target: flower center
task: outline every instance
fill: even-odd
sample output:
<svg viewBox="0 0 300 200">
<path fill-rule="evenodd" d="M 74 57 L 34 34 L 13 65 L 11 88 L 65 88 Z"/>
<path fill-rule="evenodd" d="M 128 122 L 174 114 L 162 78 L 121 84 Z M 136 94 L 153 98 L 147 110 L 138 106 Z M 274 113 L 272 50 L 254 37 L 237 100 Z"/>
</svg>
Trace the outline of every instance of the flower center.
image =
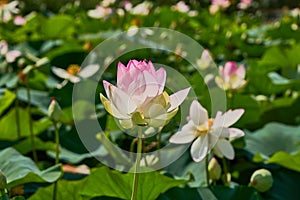
<svg viewBox="0 0 300 200">
<path fill-rule="evenodd" d="M 71 64 L 67 69 L 67 73 L 69 73 L 71 75 L 75 76 L 79 73 L 80 69 L 80 66 L 76 64 Z"/>
<path fill-rule="evenodd" d="M 197 129 L 195 133 L 195 137 L 198 137 L 202 135 L 208 134 L 211 129 L 211 128 L 213 124 L 214 120 L 215 119 L 212 118 L 208 119 L 208 124 L 204 124 L 197 127 Z"/>
<path fill-rule="evenodd" d="M 0 7 L 9 3 L 8 0 L 0 0 Z"/>
</svg>

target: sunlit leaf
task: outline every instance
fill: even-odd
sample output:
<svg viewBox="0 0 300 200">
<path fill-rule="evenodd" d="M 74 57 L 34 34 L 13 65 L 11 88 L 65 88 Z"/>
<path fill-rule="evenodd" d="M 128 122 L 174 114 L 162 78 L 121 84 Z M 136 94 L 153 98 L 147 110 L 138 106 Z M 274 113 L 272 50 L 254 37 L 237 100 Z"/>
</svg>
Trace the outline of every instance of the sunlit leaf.
<svg viewBox="0 0 300 200">
<path fill-rule="evenodd" d="M 62 174 L 60 165 L 56 165 L 49 168 L 43 171 L 40 171 L 33 161 L 30 158 L 23 156 L 13 148 L 8 148 L 0 151 L 0 168 L 5 176 L 6 176 L 8 185 L 6 186 L 9 188 L 19 185 L 31 182 L 53 182 L 57 180 Z"/>
</svg>

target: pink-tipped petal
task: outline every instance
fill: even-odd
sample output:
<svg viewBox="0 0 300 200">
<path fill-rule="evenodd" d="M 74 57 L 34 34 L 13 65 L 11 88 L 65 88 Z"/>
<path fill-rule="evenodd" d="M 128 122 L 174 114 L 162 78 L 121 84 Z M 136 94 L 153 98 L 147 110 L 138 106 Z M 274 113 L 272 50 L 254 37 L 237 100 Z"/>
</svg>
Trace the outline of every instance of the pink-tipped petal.
<svg viewBox="0 0 300 200">
<path fill-rule="evenodd" d="M 170 96 L 170 103 L 171 105 L 169 109 L 167 110 L 170 111 L 176 108 L 180 105 L 181 105 L 183 101 L 184 101 L 188 94 L 190 90 L 190 87 L 179 91 L 175 93 Z"/>
<path fill-rule="evenodd" d="M 224 76 L 230 76 L 235 73 L 236 73 L 236 71 L 238 68 L 236 62 L 228 62 L 225 64 L 224 71 Z"/>
<path fill-rule="evenodd" d="M 190 119 L 194 122 L 195 125 L 200 125 L 206 123 L 208 120 L 208 114 L 205 108 L 203 108 L 201 104 L 198 101 L 194 100 L 191 105 L 190 108 L 189 115 Z"/>
<path fill-rule="evenodd" d="M 129 96 L 124 92 L 118 88 L 112 85 L 110 85 L 109 88 L 110 94 L 110 98 L 112 102 L 120 113 L 124 114 L 130 114 L 134 112 L 137 107 L 135 103 L 132 101 L 130 96 Z"/>
<path fill-rule="evenodd" d="M 237 128 L 231 128 L 227 129 L 229 130 L 229 138 L 235 139 L 236 138 L 243 137 L 245 135 L 244 131 L 241 130 Z"/>
<path fill-rule="evenodd" d="M 160 95 L 163 91 L 165 86 L 166 78 L 166 72 L 164 68 L 160 68 L 160 69 L 156 71 L 156 79 L 158 83 L 159 87 L 158 95 L 159 93 Z"/>
<path fill-rule="evenodd" d="M 198 162 L 202 161 L 209 152 L 208 143 L 208 137 L 209 136 L 205 135 L 197 138 L 193 143 L 191 147 L 191 155 L 194 161 L 197 162 Z"/>
<path fill-rule="evenodd" d="M 148 67 L 147 70 L 148 71 L 153 75 L 155 75 L 155 71 L 156 72 L 153 64 L 150 60 L 147 65 L 146 61 L 143 61 L 144 65 L 146 65 Z"/>
<path fill-rule="evenodd" d="M 205 59 L 212 60 L 210 55 L 209 51 L 205 49 L 206 50 L 203 50 L 201 57 L 201 59 L 204 59 L 207 60 Z"/>
<path fill-rule="evenodd" d="M 237 70 L 236 72 L 238 76 L 242 79 L 246 78 L 245 77 L 246 72 L 245 69 L 244 65 L 240 65 Z"/>
<path fill-rule="evenodd" d="M 126 77 L 126 74 L 128 70 L 121 62 L 118 63 L 117 76 L 117 86 L 120 87 L 124 86 L 128 86 L 129 85 L 123 82 L 127 82 L 125 81 L 128 80 L 128 77 Z"/>
<path fill-rule="evenodd" d="M 146 88 L 145 86 L 144 96 L 145 95 L 147 97 L 154 97 L 158 95 L 159 86 L 156 79 L 147 71 L 143 71 L 145 83 Z"/>
<path fill-rule="evenodd" d="M 109 89 L 110 85 L 113 85 L 105 80 L 103 80 L 103 84 L 106 94 L 109 100 L 110 98 L 110 90 Z"/>
</svg>

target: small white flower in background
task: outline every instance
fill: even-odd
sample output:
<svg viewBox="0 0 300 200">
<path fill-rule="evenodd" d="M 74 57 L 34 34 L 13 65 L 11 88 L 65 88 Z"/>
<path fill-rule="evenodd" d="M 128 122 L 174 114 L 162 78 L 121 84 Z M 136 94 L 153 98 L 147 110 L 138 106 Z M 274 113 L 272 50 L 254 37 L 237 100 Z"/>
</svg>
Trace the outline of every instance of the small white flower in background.
<svg viewBox="0 0 300 200">
<path fill-rule="evenodd" d="M 191 17 L 197 16 L 198 14 L 199 13 L 195 10 L 190 10 L 190 7 L 189 6 L 184 3 L 186 2 L 181 1 L 180 0 L 177 4 L 171 7 L 172 9 L 182 13 L 186 13 Z"/>
<path fill-rule="evenodd" d="M 77 83 L 81 80 L 85 78 L 88 78 L 94 75 L 100 68 L 101 67 L 97 64 L 94 64 L 86 66 L 87 67 L 82 68 L 78 65 L 74 64 L 71 64 L 66 70 L 61 68 L 53 67 L 51 69 L 54 74 L 63 79 L 65 79 L 65 80 L 62 85 L 59 85 L 58 88 L 60 88 L 63 86 L 69 81 L 73 83 Z"/>
<path fill-rule="evenodd" d="M 225 90 L 233 90 L 238 89 L 242 87 L 246 84 L 245 77 L 246 73 L 244 65 L 237 66 L 236 62 L 227 62 L 224 67 L 222 66 L 219 67 L 219 77 L 218 75 L 215 79 L 216 84 L 221 88 Z"/>
<path fill-rule="evenodd" d="M 124 8 L 126 11 L 130 11 L 132 8 L 132 3 L 129 1 L 124 1 L 123 4 Z"/>
<path fill-rule="evenodd" d="M 127 35 L 130 37 L 132 37 L 138 33 L 139 29 L 137 26 L 133 25 L 132 27 L 131 25 L 127 31 Z"/>
<path fill-rule="evenodd" d="M 221 9 L 225 9 L 230 6 L 230 1 L 228 0 L 211 0 L 211 4 L 209 8 L 210 14 L 212 14 L 212 15 L 216 13 Z"/>
<path fill-rule="evenodd" d="M 239 4 L 238 3 L 238 8 L 241 9 L 246 9 L 251 6 L 252 2 L 252 0 L 241 0 Z"/>
<path fill-rule="evenodd" d="M 117 14 L 122 17 L 123 16 L 125 15 L 125 11 L 123 9 L 119 8 L 116 10 L 116 12 Z"/>
<path fill-rule="evenodd" d="M 181 1 L 180 0 L 177 4 L 171 7 L 173 9 L 183 13 L 187 13 L 190 9 L 190 7 L 189 6 L 184 3 L 186 2 Z"/>
<path fill-rule="evenodd" d="M 290 11 L 290 15 L 293 17 L 297 17 L 300 16 L 300 9 L 299 8 L 295 8 Z"/>
<path fill-rule="evenodd" d="M 190 111 L 187 124 L 183 126 L 181 130 L 172 136 L 169 141 L 176 144 L 184 144 L 188 143 L 193 142 L 191 149 L 191 156 L 195 162 L 199 162 L 203 160 L 207 154 L 209 154 L 212 150 L 219 158 L 224 156 L 229 159 L 234 159 L 234 150 L 229 140 L 227 139 L 234 139 L 245 135 L 242 130 L 235 128 L 227 128 L 236 122 L 241 117 L 244 112 L 244 109 L 230 110 L 223 114 L 220 112 L 217 113 L 215 119 L 209 119 L 206 109 L 202 107 L 198 101 L 194 100 L 190 107 Z"/>
<path fill-rule="evenodd" d="M 18 1 L 13 1 L 9 2 L 8 0 L 0 0 L 0 22 L 5 22 L 5 23 L 11 20 L 13 16 L 13 14 L 17 14 L 19 11 L 19 9 L 17 7 L 19 3 Z"/>
<path fill-rule="evenodd" d="M 97 6 L 95 7 L 97 8 L 88 11 L 87 13 L 89 17 L 97 19 L 104 18 L 110 15 L 111 13 L 112 15 L 112 10 L 111 8 L 107 8 L 100 5 L 99 5 Z"/>
<path fill-rule="evenodd" d="M 20 16 L 15 16 L 14 19 L 14 24 L 18 26 L 21 26 L 25 24 L 26 23 L 26 19 L 24 17 Z"/>
<path fill-rule="evenodd" d="M 107 7 L 115 3 L 115 0 L 104 0 L 101 2 L 101 6 L 106 7 Z"/>
<path fill-rule="evenodd" d="M 201 69 L 206 69 L 211 66 L 214 64 L 212 63 L 214 63 L 208 50 L 206 50 L 206 49 L 202 51 L 201 58 L 196 61 L 197 66 Z"/>
<path fill-rule="evenodd" d="M 148 15 L 152 7 L 153 6 L 151 2 L 145 1 L 146 2 L 141 3 L 130 9 L 130 13 L 134 15 Z"/>
<path fill-rule="evenodd" d="M 5 56 L 6 61 L 9 63 L 11 63 L 15 61 L 21 54 L 21 52 L 17 50 L 13 50 L 9 51 L 7 42 L 3 40 L 1 41 L 0 42 L 0 54 Z"/>
</svg>

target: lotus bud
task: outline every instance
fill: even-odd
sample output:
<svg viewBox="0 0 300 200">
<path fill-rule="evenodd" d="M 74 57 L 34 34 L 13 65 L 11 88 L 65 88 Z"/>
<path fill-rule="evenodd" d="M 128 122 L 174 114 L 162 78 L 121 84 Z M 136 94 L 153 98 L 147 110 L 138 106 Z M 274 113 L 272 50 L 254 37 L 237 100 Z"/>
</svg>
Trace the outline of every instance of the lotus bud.
<svg viewBox="0 0 300 200">
<path fill-rule="evenodd" d="M 260 170 L 256 170 L 252 175 L 250 181 L 250 185 L 260 192 L 265 192 L 271 188 L 273 184 L 273 180 L 271 172 L 265 169 L 258 169 Z"/>
<path fill-rule="evenodd" d="M 53 121 L 59 121 L 61 117 L 62 113 L 61 109 L 58 103 L 55 99 L 56 98 L 52 98 L 51 102 L 48 108 L 48 114 L 49 118 Z"/>
<path fill-rule="evenodd" d="M 209 175 L 210 179 L 215 180 L 219 180 L 221 176 L 221 168 L 216 158 L 213 157 L 210 161 L 208 167 Z"/>
</svg>

